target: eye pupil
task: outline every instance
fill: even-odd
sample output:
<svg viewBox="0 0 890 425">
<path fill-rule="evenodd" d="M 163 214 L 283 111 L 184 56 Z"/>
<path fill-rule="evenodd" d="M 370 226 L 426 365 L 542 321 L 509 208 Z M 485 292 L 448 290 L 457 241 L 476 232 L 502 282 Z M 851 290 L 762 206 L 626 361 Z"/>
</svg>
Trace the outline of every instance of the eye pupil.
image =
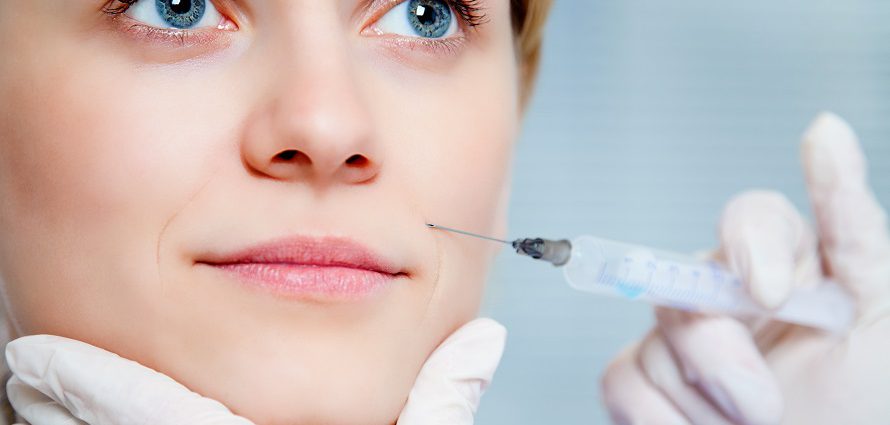
<svg viewBox="0 0 890 425">
<path fill-rule="evenodd" d="M 429 25 L 435 22 L 435 18 L 434 13 L 422 5 L 418 5 L 415 11 L 415 15 L 420 23 L 424 25 Z"/>
<path fill-rule="evenodd" d="M 158 12 L 167 24 L 173 27 L 183 29 L 189 28 L 200 22 L 206 10 L 206 0 L 155 0 L 155 2 Z"/>
<path fill-rule="evenodd" d="M 191 0 L 170 0 L 170 9 L 175 13 L 180 14 L 184 14 L 188 12 L 191 8 Z"/>
<path fill-rule="evenodd" d="M 452 13 L 448 4 L 443 0 L 410 0 L 408 7 L 408 16 L 409 22 L 417 34 L 424 37 L 433 38 L 438 38 L 443 36 L 448 30 L 451 24 L 452 18 Z"/>
</svg>

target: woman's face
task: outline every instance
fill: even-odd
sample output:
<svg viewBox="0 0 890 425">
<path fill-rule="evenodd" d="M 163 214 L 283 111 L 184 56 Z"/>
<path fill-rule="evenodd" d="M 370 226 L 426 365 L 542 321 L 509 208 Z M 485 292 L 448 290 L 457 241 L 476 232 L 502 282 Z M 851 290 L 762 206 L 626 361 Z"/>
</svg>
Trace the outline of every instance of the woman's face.
<svg viewBox="0 0 890 425">
<path fill-rule="evenodd" d="M 82 340 L 152 367 L 258 423 L 384 424 L 394 422 L 427 355 L 451 332 L 476 314 L 488 265 L 498 245 L 426 228 L 427 222 L 503 236 L 511 148 L 518 125 L 518 84 L 509 6 L 506 0 L 445 1 L 355 0 L 140 0 L 120 15 L 104 11 L 125 6 L 117 0 L 0 0 L 0 252 L 5 299 L 15 335 L 48 333 Z M 250 266 L 214 263 L 227 254 L 270 241 L 307 236 L 310 255 L 337 259 L 338 252 L 312 251 L 312 238 L 346 238 L 364 246 L 396 269 L 389 273 L 346 268 L 266 264 L 264 270 L 289 282 L 265 285 L 249 280 Z"/>
</svg>

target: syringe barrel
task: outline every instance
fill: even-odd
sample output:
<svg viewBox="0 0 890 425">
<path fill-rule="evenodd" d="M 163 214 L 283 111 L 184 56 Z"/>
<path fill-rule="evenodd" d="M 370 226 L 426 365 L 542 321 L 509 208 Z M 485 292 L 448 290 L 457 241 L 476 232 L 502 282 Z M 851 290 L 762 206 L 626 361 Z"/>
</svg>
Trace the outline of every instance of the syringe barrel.
<svg viewBox="0 0 890 425">
<path fill-rule="evenodd" d="M 856 306 L 847 292 L 834 282 L 826 281 L 795 290 L 787 301 L 777 310 L 771 311 L 761 307 L 750 298 L 740 279 L 716 262 L 699 260 L 690 256 L 655 250 L 646 247 L 608 240 L 584 235 L 571 240 L 571 256 L 563 267 L 564 275 L 570 286 L 577 290 L 646 302 L 652 304 L 692 311 L 720 313 L 739 317 L 768 316 L 777 320 L 843 333 L 852 324 Z"/>
</svg>

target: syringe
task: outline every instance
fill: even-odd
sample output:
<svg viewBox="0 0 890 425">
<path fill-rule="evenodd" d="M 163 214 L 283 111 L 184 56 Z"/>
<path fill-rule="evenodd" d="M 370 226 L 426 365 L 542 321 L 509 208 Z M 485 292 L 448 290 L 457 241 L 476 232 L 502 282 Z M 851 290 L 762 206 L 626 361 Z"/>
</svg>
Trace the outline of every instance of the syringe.
<svg viewBox="0 0 890 425">
<path fill-rule="evenodd" d="M 762 307 L 750 299 L 738 277 L 716 262 L 698 260 L 693 257 L 585 235 L 569 240 L 552 240 L 540 238 L 524 238 L 508 241 L 432 224 L 426 224 L 430 227 L 509 244 L 520 254 L 562 266 L 565 278 L 571 287 L 581 291 L 634 300 L 683 310 L 718 313 L 741 317 L 767 316 L 776 320 L 842 333 L 850 327 L 855 313 L 855 306 L 847 291 L 834 282 L 826 280 L 814 286 L 796 289 L 782 306 L 772 311 Z"/>
</svg>

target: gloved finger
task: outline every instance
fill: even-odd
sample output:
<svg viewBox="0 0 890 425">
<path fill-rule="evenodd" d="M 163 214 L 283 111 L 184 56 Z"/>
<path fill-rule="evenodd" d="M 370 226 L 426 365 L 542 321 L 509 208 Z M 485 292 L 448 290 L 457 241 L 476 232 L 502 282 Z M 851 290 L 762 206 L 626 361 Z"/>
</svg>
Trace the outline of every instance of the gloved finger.
<svg viewBox="0 0 890 425">
<path fill-rule="evenodd" d="M 11 371 L 22 383 L 35 389 L 48 396 L 66 408 L 73 416 L 94 425 L 146 424 L 181 424 L 248 425 L 251 421 L 233 414 L 219 402 L 201 396 L 189 390 L 169 377 L 130 360 L 80 341 L 49 335 L 34 335 L 16 339 L 8 344 L 6 350 L 7 363 Z"/>
<path fill-rule="evenodd" d="M 638 365 L 637 358 L 638 344 L 624 349 L 607 368 L 601 379 L 601 391 L 604 404 L 608 411 L 613 422 L 617 425 L 690 425 L 689 421 L 671 402 L 667 397 L 650 383 Z"/>
<path fill-rule="evenodd" d="M 502 356 L 506 338 L 506 329 L 496 321 L 486 318 L 480 318 L 467 323 L 453 333 L 434 350 L 421 369 L 398 420 L 399 425 L 440 424 L 471 425 L 482 394 L 490 383 Z"/>
<path fill-rule="evenodd" d="M 656 327 L 640 344 L 638 351 L 638 365 L 651 384 L 659 390 L 679 410 L 694 424 L 731 425 L 720 409 L 701 393 L 697 387 L 687 382 L 679 369 L 678 365 L 663 336 Z"/>
<path fill-rule="evenodd" d="M 821 273 L 816 239 L 811 228 L 790 202 L 780 193 L 760 190 L 745 192 L 733 198 L 727 205 L 721 217 L 719 231 L 721 242 L 718 256 L 725 260 L 729 269 L 738 274 L 754 300 L 766 308 L 772 309 L 780 306 L 788 297 L 797 284 L 819 284 Z"/>
<path fill-rule="evenodd" d="M 804 135 L 802 145 L 802 158 L 809 192 L 820 235 L 827 268 L 833 276 L 853 292 L 860 302 L 861 312 L 866 314 L 876 306 L 880 309 L 886 309 L 890 295 L 890 237 L 888 231 L 886 214 L 879 204 L 867 182 L 866 160 L 853 131 L 840 117 L 830 113 L 822 113 L 811 125 Z"/>
<path fill-rule="evenodd" d="M 696 387 L 732 421 L 741 424 L 776 424 L 781 420 L 783 409 L 783 399 L 778 381 L 769 368 L 756 346 L 748 329 L 741 323 L 729 317 L 704 315 L 665 308 L 656 308 L 657 323 L 678 365 L 685 382 Z"/>
<path fill-rule="evenodd" d="M 6 384 L 8 398 L 15 412 L 32 425 L 87 425 L 86 423 L 76 418 L 63 406 L 45 394 L 25 384 L 16 376 L 12 376 Z"/>
</svg>

